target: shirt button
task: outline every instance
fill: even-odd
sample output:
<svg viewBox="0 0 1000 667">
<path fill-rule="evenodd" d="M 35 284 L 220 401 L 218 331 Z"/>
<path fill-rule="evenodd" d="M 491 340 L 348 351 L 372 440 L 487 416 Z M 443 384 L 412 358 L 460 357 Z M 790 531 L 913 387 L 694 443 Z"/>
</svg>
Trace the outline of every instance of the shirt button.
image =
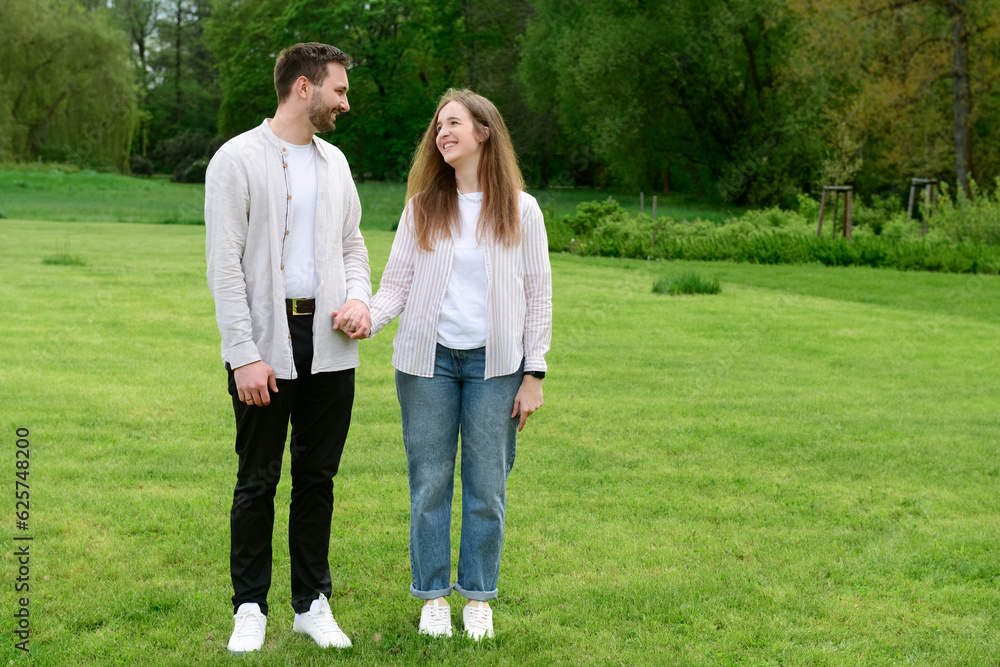
<svg viewBox="0 0 1000 667">
<path fill-rule="evenodd" d="M 292 199 L 292 196 L 291 195 L 287 195 L 287 199 L 290 200 Z"/>
<path fill-rule="evenodd" d="M 286 152 L 288 150 L 284 147 L 282 147 L 282 152 Z"/>
<path fill-rule="evenodd" d="M 286 168 L 288 167 L 288 164 L 287 163 L 283 163 L 283 167 Z"/>
<path fill-rule="evenodd" d="M 289 235 L 291 231 L 287 230 L 285 231 L 285 235 Z"/>
<path fill-rule="evenodd" d="M 282 269 L 280 270 L 284 270 L 284 265 L 282 264 L 280 268 Z"/>
</svg>

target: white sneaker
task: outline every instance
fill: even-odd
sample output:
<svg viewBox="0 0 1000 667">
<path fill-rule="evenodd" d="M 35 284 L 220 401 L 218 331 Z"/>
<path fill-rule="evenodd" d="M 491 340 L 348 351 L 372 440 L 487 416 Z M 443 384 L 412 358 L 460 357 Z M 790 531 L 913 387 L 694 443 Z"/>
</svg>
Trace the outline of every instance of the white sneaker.
<svg viewBox="0 0 1000 667">
<path fill-rule="evenodd" d="M 466 605 L 463 610 L 463 618 L 466 635 L 477 642 L 484 637 L 489 638 L 494 638 L 492 611 L 488 606 L 480 606 Z"/>
<path fill-rule="evenodd" d="M 267 619 L 261 612 L 258 603 L 242 603 L 234 616 L 235 626 L 228 644 L 228 651 L 235 655 L 242 655 L 249 652 L 257 651 L 262 647 L 265 637 Z"/>
<path fill-rule="evenodd" d="M 418 629 L 418 634 L 425 634 L 434 637 L 447 636 L 452 637 L 452 628 L 450 612 L 450 607 L 447 603 L 442 601 L 440 604 L 434 602 L 428 603 L 423 605 Z"/>
<path fill-rule="evenodd" d="M 352 644 L 349 638 L 339 627 L 333 616 L 327 598 L 321 593 L 319 598 L 312 601 L 310 611 L 303 613 L 296 613 L 293 625 L 293 632 L 304 634 L 310 637 L 321 647 L 351 648 Z"/>
</svg>

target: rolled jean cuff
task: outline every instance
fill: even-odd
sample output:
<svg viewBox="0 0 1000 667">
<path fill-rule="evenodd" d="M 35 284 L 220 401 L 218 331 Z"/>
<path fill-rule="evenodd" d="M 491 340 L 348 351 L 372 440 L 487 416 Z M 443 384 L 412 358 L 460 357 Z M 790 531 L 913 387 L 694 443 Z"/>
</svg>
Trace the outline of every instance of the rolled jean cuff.
<svg viewBox="0 0 1000 667">
<path fill-rule="evenodd" d="M 426 600 L 431 600 L 450 595 L 452 587 L 430 591 L 418 591 L 411 583 L 411 587 L 410 591 L 411 595 L 419 599 Z"/>
<path fill-rule="evenodd" d="M 456 592 L 457 592 L 467 599 L 479 601 L 487 601 L 495 599 L 498 597 L 498 590 L 495 589 L 491 591 L 474 591 L 466 590 L 457 583 L 453 587 Z"/>
</svg>

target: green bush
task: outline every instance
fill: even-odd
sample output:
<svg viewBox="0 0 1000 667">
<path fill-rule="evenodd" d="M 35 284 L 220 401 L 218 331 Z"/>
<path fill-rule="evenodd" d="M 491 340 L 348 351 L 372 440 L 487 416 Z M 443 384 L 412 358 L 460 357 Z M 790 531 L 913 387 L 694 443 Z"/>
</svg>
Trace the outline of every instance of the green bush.
<svg viewBox="0 0 1000 667">
<path fill-rule="evenodd" d="M 679 222 L 671 218 L 652 219 L 644 214 L 628 214 L 615 202 L 589 202 L 578 205 L 576 217 L 546 220 L 550 249 L 578 254 L 646 259 L 677 259 L 707 261 L 730 261 L 766 264 L 790 264 L 819 263 L 831 266 L 866 266 L 918 270 L 976 273 L 1000 273 L 1000 245 L 992 245 L 976 239 L 955 242 L 945 231 L 938 229 L 920 237 L 920 222 L 905 223 L 905 219 L 897 210 L 877 234 L 872 225 L 859 227 L 851 243 L 842 238 L 816 237 L 814 222 L 802 213 L 810 213 L 810 205 L 800 199 L 800 211 L 787 211 L 775 208 L 748 212 L 721 225 L 703 221 Z M 893 211 L 898 201 L 887 198 L 878 202 L 881 212 Z M 983 233 L 979 238 L 991 238 Z"/>
<path fill-rule="evenodd" d="M 598 201 L 596 202 L 581 202 L 577 207 L 575 216 L 568 221 L 570 231 L 575 235 L 582 236 L 590 234 L 601 224 L 611 221 L 617 222 L 626 220 L 628 216 L 617 201 Z"/>
<path fill-rule="evenodd" d="M 86 261 L 78 255 L 73 255 L 65 253 L 58 253 L 60 254 L 43 257 L 42 263 L 48 265 L 82 266 L 86 266 Z"/>
<path fill-rule="evenodd" d="M 653 293 L 667 293 L 671 295 L 690 294 L 717 294 L 721 292 L 721 287 L 717 279 L 713 278 L 703 279 L 700 274 L 693 272 L 687 272 L 679 276 L 662 278 L 653 283 Z"/>
<path fill-rule="evenodd" d="M 747 211 L 739 220 L 750 224 L 756 229 L 801 228 L 809 224 L 808 220 L 797 211 L 783 210 L 777 207 Z"/>
<path fill-rule="evenodd" d="M 130 157 L 130 170 L 133 176 L 152 176 L 154 172 L 154 167 L 152 161 L 146 157 L 136 154 L 132 154 Z"/>
<path fill-rule="evenodd" d="M 556 217 L 554 203 L 550 202 L 542 210 L 544 219 L 548 244 L 548 248 L 550 252 L 563 252 L 568 250 L 570 244 L 573 239 L 573 233 L 568 224 L 569 218 L 566 216 Z"/>
<path fill-rule="evenodd" d="M 882 195 L 876 194 L 872 196 L 870 204 L 866 205 L 861 197 L 852 198 L 852 227 L 855 232 L 868 231 L 879 236 L 887 224 L 893 220 L 905 221 L 905 211 L 899 196 L 893 193 Z M 809 195 L 801 194 L 798 197 L 798 213 L 804 223 L 815 229 L 818 222 L 820 202 Z M 843 201 L 840 202 L 835 211 L 834 198 L 829 196 L 824 214 L 824 229 L 827 234 L 832 234 L 835 212 L 838 233 L 840 233 L 843 217 Z M 915 228 L 915 236 L 920 234 L 920 225 Z"/>
<path fill-rule="evenodd" d="M 199 158 L 186 167 L 183 173 L 182 182 L 187 183 L 204 183 L 205 181 L 209 159 L 207 158 Z"/>
<path fill-rule="evenodd" d="M 798 213 L 804 218 L 815 223 L 818 219 L 818 215 L 820 206 L 820 202 L 808 195 L 801 193 L 797 196 L 798 204 Z"/>
<path fill-rule="evenodd" d="M 969 242 L 995 245 L 1000 244 L 1000 178 L 997 178 L 995 192 L 981 191 L 974 181 L 970 183 L 972 198 L 967 197 L 961 188 L 952 196 L 946 183 L 942 183 L 937 208 L 931 213 L 930 222 L 933 228 L 942 230 L 948 237 L 957 242 Z"/>
</svg>

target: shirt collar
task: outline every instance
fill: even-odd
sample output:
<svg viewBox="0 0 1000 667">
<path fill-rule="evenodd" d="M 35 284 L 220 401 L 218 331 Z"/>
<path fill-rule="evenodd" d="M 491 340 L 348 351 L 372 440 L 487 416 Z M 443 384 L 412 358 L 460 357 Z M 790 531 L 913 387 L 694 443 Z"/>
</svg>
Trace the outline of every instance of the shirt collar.
<svg viewBox="0 0 1000 667">
<path fill-rule="evenodd" d="M 268 141 L 280 152 L 283 147 L 282 142 L 271 129 L 269 121 L 274 120 L 271 118 L 265 118 L 259 127 Z M 315 133 L 311 138 L 311 143 L 317 150 L 317 154 L 325 159 L 325 155 L 321 149 L 321 143 Z"/>
</svg>

